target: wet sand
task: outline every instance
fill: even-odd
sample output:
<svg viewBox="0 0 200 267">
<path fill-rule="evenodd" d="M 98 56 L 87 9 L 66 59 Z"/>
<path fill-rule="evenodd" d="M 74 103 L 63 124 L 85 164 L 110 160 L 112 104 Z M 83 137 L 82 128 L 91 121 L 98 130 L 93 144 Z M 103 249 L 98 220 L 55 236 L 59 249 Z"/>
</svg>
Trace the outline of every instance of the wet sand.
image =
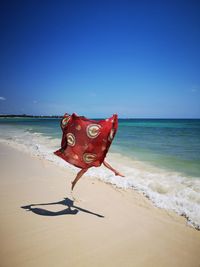
<svg viewBox="0 0 200 267">
<path fill-rule="evenodd" d="M 94 178 L 85 176 L 77 183 L 72 197 L 70 191 L 71 181 L 75 178 L 76 172 L 58 167 L 46 160 L 42 160 L 0 142 L 0 166 L 1 170 L 0 189 L 0 199 L 1 203 L 0 216 L 0 237 L 1 241 L 0 258 L 2 267 L 9 267 L 57 266 L 61 267 L 94 266 L 115 267 L 119 266 L 172 267 L 200 267 L 200 232 L 187 225 L 186 219 L 172 212 L 157 208 L 146 198 L 138 192 L 131 190 L 119 190 Z"/>
</svg>

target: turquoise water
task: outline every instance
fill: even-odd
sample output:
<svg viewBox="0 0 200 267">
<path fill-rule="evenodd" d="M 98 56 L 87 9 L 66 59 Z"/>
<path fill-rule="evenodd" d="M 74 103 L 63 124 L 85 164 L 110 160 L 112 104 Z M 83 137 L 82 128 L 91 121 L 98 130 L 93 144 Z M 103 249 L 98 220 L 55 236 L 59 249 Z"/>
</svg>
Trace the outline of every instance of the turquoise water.
<svg viewBox="0 0 200 267">
<path fill-rule="evenodd" d="M 133 120 L 120 120 L 119 126 L 118 137 L 116 139 L 114 144 L 119 147 L 128 155 L 153 164 L 153 165 L 171 170 L 180 172 L 192 176 L 200 177 L 200 120 L 184 119 L 172 119 L 174 120 L 166 119 L 139 119 Z"/>
<path fill-rule="evenodd" d="M 137 159 L 167 170 L 177 171 L 189 176 L 200 177 L 200 119 L 119 119 L 119 126 L 117 134 L 111 147 L 111 152 L 118 152 L 131 158 Z M 24 129 L 32 133 L 36 132 L 52 138 L 61 138 L 60 119 L 46 118 L 39 119 L 37 118 L 0 118 L 0 125 L 9 125 L 18 129 Z"/>
</svg>

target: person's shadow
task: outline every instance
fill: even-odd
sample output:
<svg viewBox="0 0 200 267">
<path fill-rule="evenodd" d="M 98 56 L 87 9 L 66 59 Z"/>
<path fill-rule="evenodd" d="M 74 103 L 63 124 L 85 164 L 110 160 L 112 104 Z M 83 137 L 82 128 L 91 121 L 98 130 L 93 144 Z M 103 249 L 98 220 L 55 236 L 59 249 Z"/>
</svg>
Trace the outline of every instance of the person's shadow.
<svg viewBox="0 0 200 267">
<path fill-rule="evenodd" d="M 34 213 L 38 215 L 46 216 L 50 216 L 69 215 L 74 215 L 78 213 L 80 211 L 99 217 L 104 218 L 104 216 L 90 211 L 74 205 L 74 201 L 68 198 L 63 198 L 65 199 L 57 202 L 46 203 L 32 204 L 24 206 L 22 206 L 20 207 L 28 211 L 32 211 Z M 52 205 L 56 205 L 54 204 L 58 204 L 63 205 L 68 207 L 64 209 L 57 211 L 52 211 L 45 209 L 34 207 L 37 206 L 41 206 Z"/>
</svg>

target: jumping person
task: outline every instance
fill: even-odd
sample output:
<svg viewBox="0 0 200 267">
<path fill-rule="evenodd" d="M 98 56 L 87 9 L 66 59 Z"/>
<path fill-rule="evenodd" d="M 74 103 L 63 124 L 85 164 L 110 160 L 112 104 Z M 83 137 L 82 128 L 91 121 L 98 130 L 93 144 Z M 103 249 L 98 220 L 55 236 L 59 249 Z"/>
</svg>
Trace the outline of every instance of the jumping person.
<svg viewBox="0 0 200 267">
<path fill-rule="evenodd" d="M 112 117 L 105 120 L 96 121 L 94 120 L 90 120 L 82 116 L 78 116 L 78 115 L 74 113 L 70 115 L 66 113 L 63 117 L 61 121 L 61 127 L 63 134 L 61 144 L 61 148 L 53 153 L 71 164 L 81 169 L 72 183 L 71 190 L 73 190 L 76 183 L 90 167 L 98 167 L 103 163 L 105 167 L 109 169 L 119 176 L 124 177 L 123 175 L 108 164 L 105 160 L 106 155 L 116 133 L 118 126 L 118 121 L 117 114 L 114 114 Z"/>
</svg>

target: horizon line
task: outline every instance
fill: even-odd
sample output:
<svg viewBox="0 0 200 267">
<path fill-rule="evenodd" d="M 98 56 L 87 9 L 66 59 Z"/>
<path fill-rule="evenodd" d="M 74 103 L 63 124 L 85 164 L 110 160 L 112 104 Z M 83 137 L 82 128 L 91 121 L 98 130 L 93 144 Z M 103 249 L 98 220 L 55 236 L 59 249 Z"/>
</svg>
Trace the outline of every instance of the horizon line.
<svg viewBox="0 0 200 267">
<path fill-rule="evenodd" d="M 62 115 L 41 115 L 25 114 L 0 114 L 0 117 L 37 117 L 56 118 L 60 118 L 64 116 Z M 180 119 L 184 120 L 185 119 L 200 119 L 200 117 L 174 117 L 176 118 L 168 117 L 118 117 L 118 119 L 167 119 L 165 120 L 169 119 L 173 120 Z M 102 119 L 107 118 L 107 116 L 105 117 L 90 117 L 88 118 L 95 119 Z"/>
</svg>

